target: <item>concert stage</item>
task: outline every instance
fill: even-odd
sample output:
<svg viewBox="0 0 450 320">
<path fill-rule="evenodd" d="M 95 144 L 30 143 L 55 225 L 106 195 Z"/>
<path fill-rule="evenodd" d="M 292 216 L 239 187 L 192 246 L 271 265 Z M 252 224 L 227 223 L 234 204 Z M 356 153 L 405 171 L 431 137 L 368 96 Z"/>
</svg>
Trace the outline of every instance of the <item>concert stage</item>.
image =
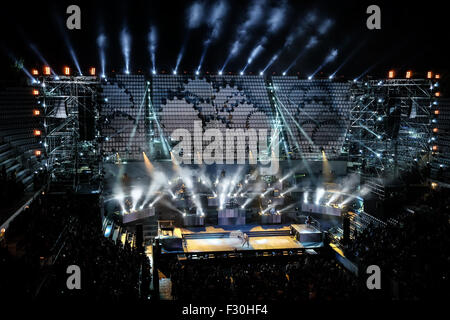
<svg viewBox="0 0 450 320">
<path fill-rule="evenodd" d="M 322 233 L 314 227 L 310 227 L 303 225 L 279 225 L 275 226 L 257 225 L 229 226 L 213 226 L 189 228 L 175 228 L 172 237 L 160 237 L 163 253 L 211 253 L 245 251 L 290 250 L 299 250 L 319 248 L 323 246 L 322 237 Z M 242 246 L 243 243 L 242 236 L 245 232 L 249 238 L 249 245 Z M 314 235 L 313 238 L 303 237 L 307 234 L 309 236 Z M 308 242 L 302 241 L 304 239 L 308 240 Z"/>
</svg>

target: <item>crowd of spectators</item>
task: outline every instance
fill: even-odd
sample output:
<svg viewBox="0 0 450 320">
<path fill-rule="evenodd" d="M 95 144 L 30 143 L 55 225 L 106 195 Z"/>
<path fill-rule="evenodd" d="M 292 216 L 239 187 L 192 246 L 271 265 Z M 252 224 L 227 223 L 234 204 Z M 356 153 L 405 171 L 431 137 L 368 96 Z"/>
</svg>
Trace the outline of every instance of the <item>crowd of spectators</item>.
<svg viewBox="0 0 450 320">
<path fill-rule="evenodd" d="M 328 300 L 346 300 L 358 297 L 359 285 L 357 277 L 346 270 L 333 259 L 323 257 L 319 255 L 303 255 L 294 257 L 287 261 L 273 257 L 267 261 L 243 261 L 227 260 L 178 262 L 171 267 L 172 293 L 174 299 L 196 301 L 209 301 L 213 298 L 215 302 L 235 301 L 305 301 Z"/>
<path fill-rule="evenodd" d="M 82 196 L 72 195 L 46 195 L 42 194 L 21 214 L 12 221 L 2 241 L 0 248 L 0 280 L 1 294 L 8 298 L 21 297 L 27 299 L 40 299 L 73 297 L 110 300 L 121 299 L 139 300 L 148 298 L 150 287 L 150 265 L 148 259 L 144 253 L 127 245 L 117 244 L 104 237 L 101 228 L 101 217 L 97 195 Z M 69 290 L 66 285 L 67 269 L 71 265 L 78 265 L 81 271 L 81 290 Z"/>
<path fill-rule="evenodd" d="M 446 189 L 427 193 L 415 202 L 414 209 L 406 210 L 395 218 L 398 223 L 390 223 L 385 226 L 381 225 L 376 226 L 371 224 L 361 232 L 356 234 L 356 239 L 349 244 L 346 254 L 356 261 L 362 269 L 370 265 L 378 265 L 383 273 L 383 287 L 388 288 L 387 297 L 394 299 L 442 299 L 449 285 L 450 267 L 450 232 L 449 215 L 450 201 Z"/>
</svg>

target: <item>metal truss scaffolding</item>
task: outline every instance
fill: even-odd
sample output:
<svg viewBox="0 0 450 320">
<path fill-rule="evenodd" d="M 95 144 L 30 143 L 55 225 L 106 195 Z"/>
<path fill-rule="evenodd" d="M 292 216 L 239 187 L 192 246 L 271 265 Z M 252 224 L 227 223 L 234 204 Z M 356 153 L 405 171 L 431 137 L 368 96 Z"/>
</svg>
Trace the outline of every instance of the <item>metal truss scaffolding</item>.
<svg viewBox="0 0 450 320">
<path fill-rule="evenodd" d="M 62 173 L 72 182 L 75 189 L 79 184 L 79 176 L 83 170 L 92 171 L 93 167 L 98 168 L 98 132 L 96 128 L 98 117 L 97 99 L 99 80 L 96 76 L 45 76 L 40 78 L 39 85 L 39 102 L 43 110 L 42 119 L 43 123 L 42 140 L 44 148 L 44 160 L 50 169 L 57 169 Z"/>
<path fill-rule="evenodd" d="M 413 166 L 421 166 L 429 163 L 433 148 L 433 117 L 436 98 L 434 96 L 434 80 L 428 79 L 388 79 L 384 80 L 371 80 L 364 82 L 354 82 L 351 91 L 351 99 L 353 104 L 350 114 L 350 126 L 347 133 L 346 146 L 350 161 L 360 173 L 378 180 L 394 177 Z"/>
</svg>

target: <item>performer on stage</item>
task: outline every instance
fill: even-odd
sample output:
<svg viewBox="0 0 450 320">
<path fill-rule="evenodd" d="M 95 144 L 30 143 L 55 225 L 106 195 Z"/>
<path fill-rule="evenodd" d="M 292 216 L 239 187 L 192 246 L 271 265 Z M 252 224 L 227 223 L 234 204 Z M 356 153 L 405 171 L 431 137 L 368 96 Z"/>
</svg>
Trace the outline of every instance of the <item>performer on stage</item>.
<svg viewBox="0 0 450 320">
<path fill-rule="evenodd" d="M 243 238 L 243 242 L 242 246 L 243 248 L 246 243 L 248 248 L 249 246 L 249 238 L 247 234 L 245 233 L 244 232 Z"/>
<path fill-rule="evenodd" d="M 306 220 L 306 226 L 309 227 L 312 225 L 312 217 L 309 215 Z"/>
</svg>

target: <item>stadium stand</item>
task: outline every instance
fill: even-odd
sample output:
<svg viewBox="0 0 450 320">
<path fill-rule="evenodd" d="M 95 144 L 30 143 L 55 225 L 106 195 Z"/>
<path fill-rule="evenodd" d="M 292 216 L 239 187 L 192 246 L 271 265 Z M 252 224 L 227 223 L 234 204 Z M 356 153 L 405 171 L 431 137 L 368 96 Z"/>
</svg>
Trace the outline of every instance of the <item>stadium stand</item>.
<svg viewBox="0 0 450 320">
<path fill-rule="evenodd" d="M 34 188 L 33 183 L 43 168 L 38 164 L 34 151 L 35 149 L 40 147 L 39 139 L 33 135 L 34 129 L 39 128 L 39 122 L 38 117 L 33 116 L 33 110 L 36 109 L 36 104 L 29 87 L 10 87 L 0 90 L 0 169 L 1 173 L 0 182 L 0 200 L 9 200 L 6 206 L 13 205 L 23 196 L 24 192 L 31 192 Z"/>
<path fill-rule="evenodd" d="M 351 104 L 349 97 L 350 83 L 333 82 L 329 80 L 302 80 L 292 76 L 273 76 L 272 78 L 275 95 L 281 106 L 280 111 L 289 127 L 284 129 L 287 134 L 291 150 L 297 155 L 309 159 L 314 159 L 321 156 L 321 148 L 323 148 L 329 158 L 336 158 L 340 156 L 349 122 L 349 115 Z"/>
<path fill-rule="evenodd" d="M 131 159 L 141 159 L 142 153 L 145 149 L 146 143 L 146 136 L 145 117 L 147 108 L 146 99 L 146 83 L 143 75 L 118 75 L 108 79 L 108 81 L 102 84 L 100 97 L 102 102 L 102 106 L 100 114 L 100 126 L 103 134 L 106 138 L 102 146 L 102 152 L 106 155 L 118 153 L 122 156 Z"/>
</svg>

